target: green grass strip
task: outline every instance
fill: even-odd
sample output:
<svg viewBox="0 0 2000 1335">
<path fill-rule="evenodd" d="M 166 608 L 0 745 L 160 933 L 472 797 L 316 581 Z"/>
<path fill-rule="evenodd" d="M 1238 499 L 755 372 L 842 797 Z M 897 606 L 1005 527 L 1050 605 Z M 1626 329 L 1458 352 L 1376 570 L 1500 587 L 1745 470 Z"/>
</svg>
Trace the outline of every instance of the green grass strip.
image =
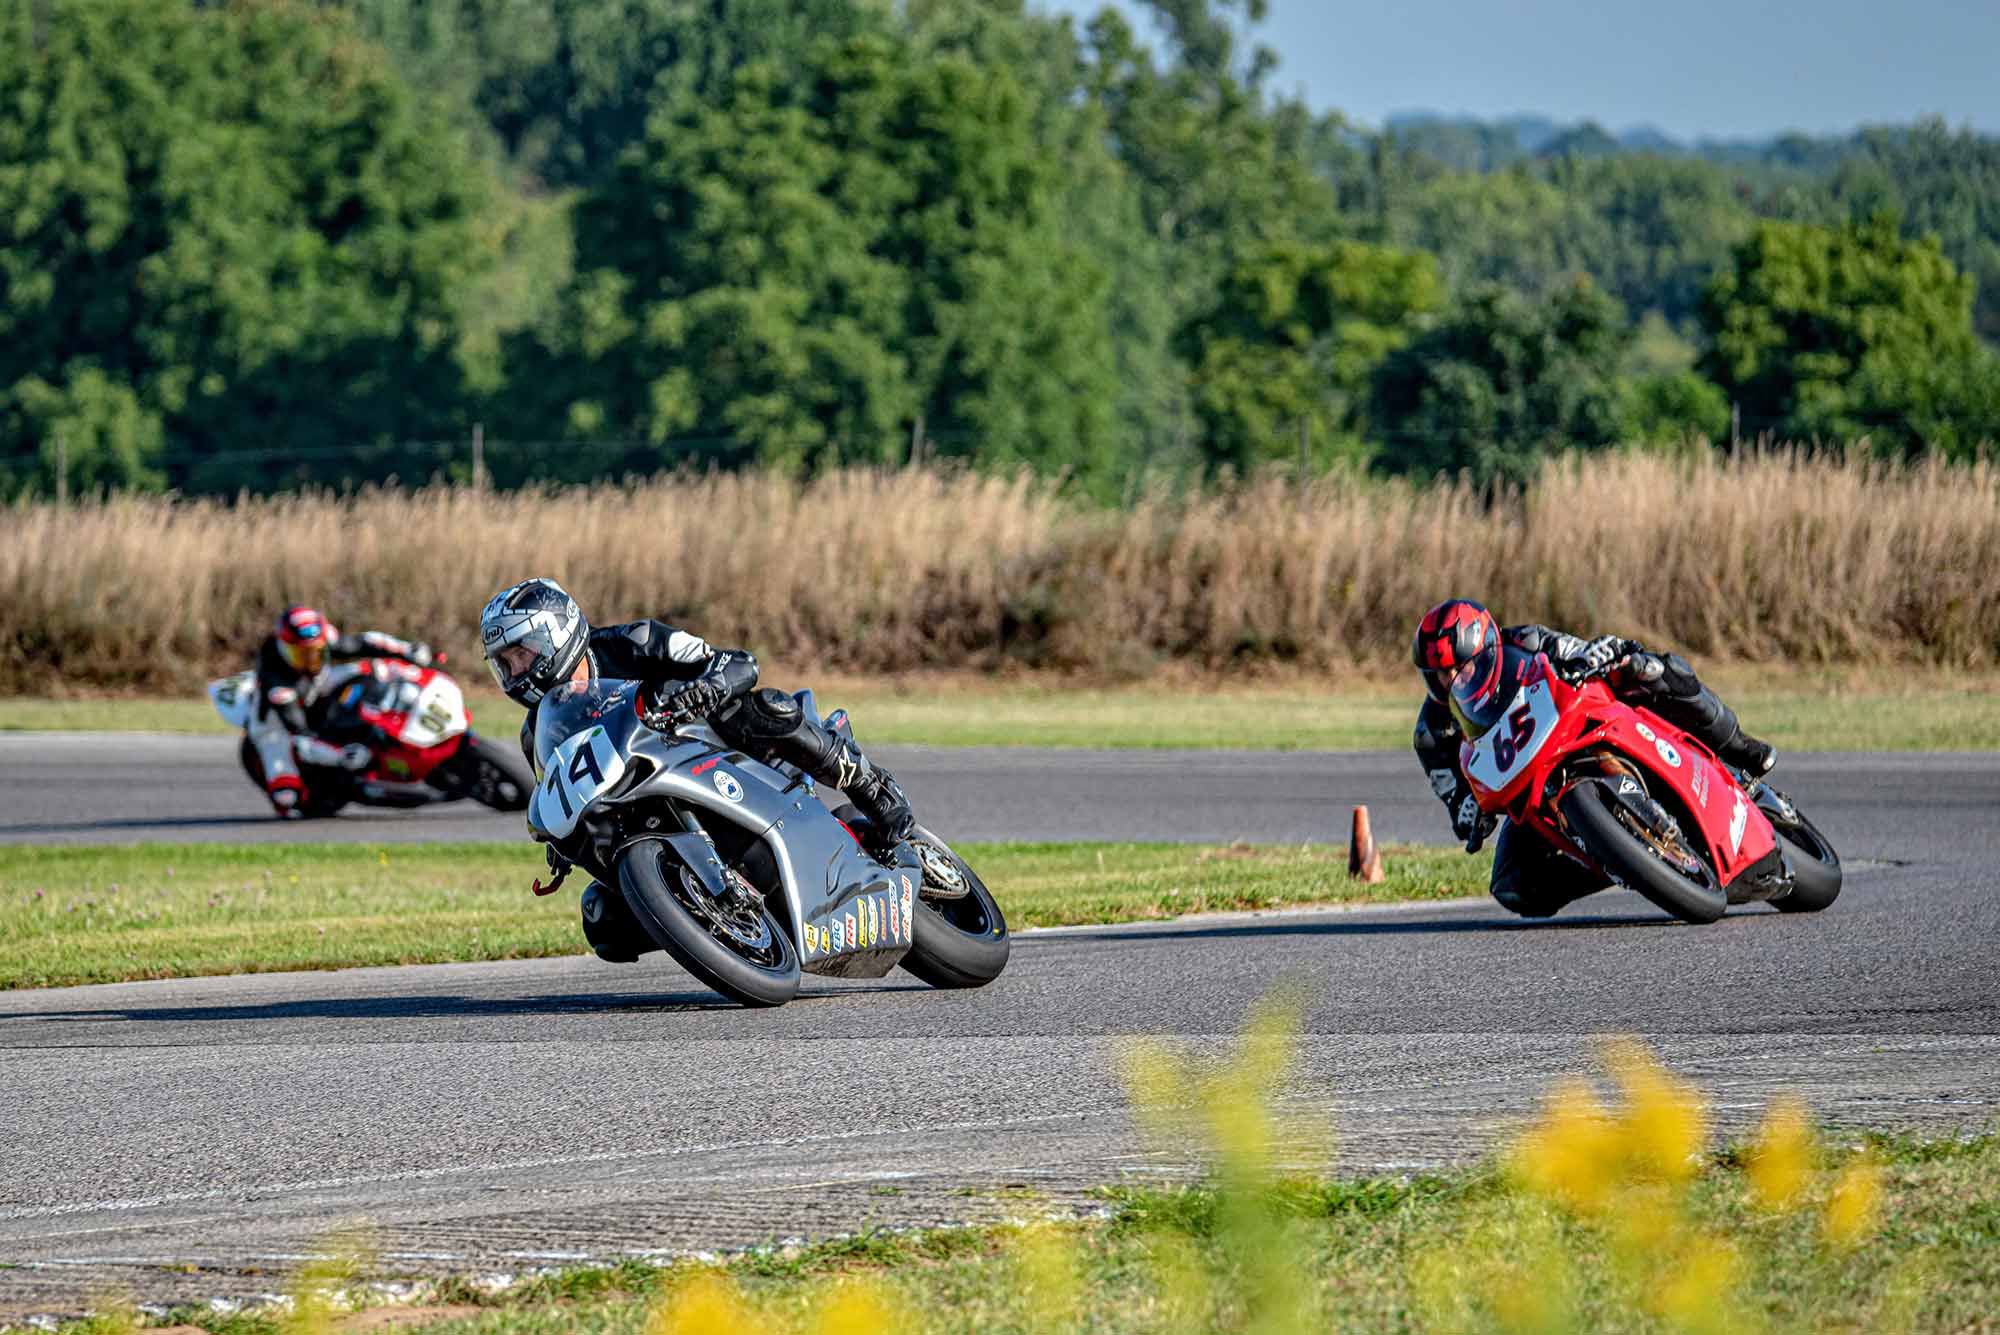
<svg viewBox="0 0 2000 1335">
<path fill-rule="evenodd" d="M 297 845 L 165 844 L 60 848 L 0 847 L 0 989 L 280 970 L 513 959 L 578 953 L 584 949 L 575 904 L 581 878 L 552 898 L 534 898 L 528 886 L 544 869 L 539 849 L 524 840 L 517 844 Z M 1006 843 L 963 846 L 1017 928 L 1154 919 L 1189 913 L 1299 905 L 1445 898 L 1484 893 L 1488 860 L 1435 849 L 1389 849 L 1389 878 L 1375 887 L 1350 882 L 1341 847 Z"/>
<path fill-rule="evenodd" d="M 1655 1308 L 1677 1297 L 1607 1261 L 1615 1231 L 1645 1229 L 1646 1215 L 1631 1208 L 1603 1220 L 1565 1215 L 1522 1201 L 1489 1166 L 1439 1176 L 1286 1182 L 1250 1193 L 1206 1187 L 1105 1191 L 1109 1218 L 1057 1225 L 1033 1248 L 1015 1226 L 879 1232 L 811 1244 L 759 1248 L 713 1264 L 632 1262 L 541 1275 L 498 1293 L 449 1279 L 434 1289 L 424 1335 L 641 1335 L 650 1330 L 709 1329 L 689 1307 L 698 1278 L 723 1276 L 753 1331 L 820 1331 L 829 1301 L 860 1288 L 904 1335 L 969 1335 L 973 1332 L 1120 1335 L 1229 1330 L 1393 1332 L 1426 1329 L 1646 1332 L 1687 1330 L 1769 1335 L 1839 1330 L 1986 1331 L 2000 1307 L 2000 1136 L 1963 1139 L 1864 1136 L 1865 1152 L 1881 1167 L 1879 1213 L 1866 1240 L 1852 1249 L 1829 1248 L 1815 1224 L 1823 1186 L 1787 1215 L 1757 1208 L 1737 1152 L 1714 1155 L 1688 1188 L 1687 1213 L 1698 1239 L 1727 1239 L 1729 1303 L 1709 1308 L 1704 1292 L 1678 1296 L 1694 1318 L 1663 1322 Z M 190 1307 L 157 1320 L 200 1325 L 215 1335 L 276 1335 L 297 1328 L 271 1309 L 224 1315 Z M 1459 1283 L 1488 1299 L 1440 1325 L 1438 1283 Z M 130 1317 L 71 1324 L 61 1335 L 121 1335 Z M 1857 1152 L 1844 1146 L 1827 1154 L 1827 1181 Z M 1289 1307 L 1320 1314 L 1317 1321 L 1283 1321 Z M 1662 1256 L 1653 1271 L 1672 1283 L 1673 1257 Z M 1275 1308 L 1280 1319 L 1251 1324 L 1246 1315 Z"/>
</svg>

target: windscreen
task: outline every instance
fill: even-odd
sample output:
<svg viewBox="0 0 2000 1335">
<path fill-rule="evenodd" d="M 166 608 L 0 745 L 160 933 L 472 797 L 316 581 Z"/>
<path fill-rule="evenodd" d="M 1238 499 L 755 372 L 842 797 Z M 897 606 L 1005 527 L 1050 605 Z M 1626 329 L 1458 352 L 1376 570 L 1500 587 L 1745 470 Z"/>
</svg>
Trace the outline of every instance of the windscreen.
<svg viewBox="0 0 2000 1335">
<path fill-rule="evenodd" d="M 1481 670 L 1479 657 L 1469 661 L 1465 669 L 1465 680 L 1454 684 L 1450 696 L 1450 709 L 1468 739 L 1477 740 L 1505 716 L 1516 695 L 1529 678 L 1538 656 L 1508 644 L 1500 652 L 1499 671 Z"/>
<path fill-rule="evenodd" d="M 591 726 L 602 724 L 615 740 L 629 736 L 631 704 L 638 683 L 629 680 L 603 679 L 580 684 L 567 684 L 547 694 L 538 708 L 533 746 L 538 770 L 546 766 L 549 755 L 569 737 Z"/>
</svg>

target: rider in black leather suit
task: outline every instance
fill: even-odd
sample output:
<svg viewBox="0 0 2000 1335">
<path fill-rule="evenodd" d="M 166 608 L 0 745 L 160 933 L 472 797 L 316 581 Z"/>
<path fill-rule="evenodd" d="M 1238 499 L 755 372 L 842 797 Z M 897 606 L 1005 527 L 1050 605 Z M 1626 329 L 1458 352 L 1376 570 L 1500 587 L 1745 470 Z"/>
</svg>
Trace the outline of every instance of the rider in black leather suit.
<svg viewBox="0 0 2000 1335">
<path fill-rule="evenodd" d="M 1433 606 L 1420 623 L 1411 654 L 1428 690 L 1413 735 L 1414 748 L 1436 794 L 1450 811 L 1454 832 L 1470 852 L 1478 850 L 1499 819 L 1480 811 L 1460 768 L 1459 752 L 1464 736 L 1447 703 L 1452 674 L 1494 639 L 1527 652 L 1545 654 L 1556 671 L 1572 679 L 1599 674 L 1621 698 L 1645 707 L 1707 744 L 1724 762 L 1760 778 L 1776 765 L 1776 749 L 1744 732 L 1734 712 L 1697 678 L 1691 666 L 1681 656 L 1649 654 L 1638 642 L 1610 635 L 1587 640 L 1543 625 L 1527 624 L 1501 628 L 1480 603 L 1454 598 Z M 1605 882 L 1539 838 L 1517 838 L 1510 825 L 1500 831 L 1489 888 L 1498 902 L 1521 917 L 1547 917 L 1575 899 L 1603 888 Z"/>
<path fill-rule="evenodd" d="M 818 781 L 845 792 L 867 823 L 861 834 L 872 851 L 885 852 L 910 836 L 914 818 L 908 799 L 891 774 L 871 761 L 850 738 L 807 718 L 795 698 L 775 689 L 758 689 L 758 666 L 752 654 L 739 649 L 717 650 L 701 637 L 654 619 L 592 629 L 574 600 L 550 579 L 531 579 L 495 595 L 481 615 L 482 645 L 500 688 L 529 709 L 520 740 L 532 766 L 534 725 L 542 696 L 565 682 L 599 677 L 640 681 L 637 707 L 642 723 L 666 729 L 678 718 L 706 718 L 725 742 L 753 756 L 791 763 Z"/>
</svg>

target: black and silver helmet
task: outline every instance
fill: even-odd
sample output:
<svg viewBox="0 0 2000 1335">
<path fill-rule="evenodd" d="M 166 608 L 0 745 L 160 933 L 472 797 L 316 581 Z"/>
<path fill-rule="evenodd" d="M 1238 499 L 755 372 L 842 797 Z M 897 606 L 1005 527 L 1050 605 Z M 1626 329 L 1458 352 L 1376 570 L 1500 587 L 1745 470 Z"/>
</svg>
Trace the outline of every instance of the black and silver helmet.
<svg viewBox="0 0 2000 1335">
<path fill-rule="evenodd" d="M 494 596 L 481 614 L 481 643 L 487 663 L 501 689 L 517 702 L 530 707 L 572 674 L 585 652 L 590 628 L 577 603 L 555 581 L 537 578 L 524 581 Z"/>
</svg>

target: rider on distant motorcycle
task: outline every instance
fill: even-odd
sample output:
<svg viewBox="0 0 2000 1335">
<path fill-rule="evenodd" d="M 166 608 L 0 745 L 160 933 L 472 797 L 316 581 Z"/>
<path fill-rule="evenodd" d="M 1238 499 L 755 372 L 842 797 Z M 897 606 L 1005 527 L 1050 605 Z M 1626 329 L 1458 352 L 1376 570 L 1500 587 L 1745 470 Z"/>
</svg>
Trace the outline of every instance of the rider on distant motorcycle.
<svg viewBox="0 0 2000 1335">
<path fill-rule="evenodd" d="M 309 794 L 297 762 L 353 770 L 366 767 L 370 750 L 358 743 L 339 747 L 311 735 L 309 715 L 318 698 L 319 674 L 329 661 L 373 657 L 400 658 L 424 668 L 439 660 L 429 645 L 373 631 L 342 636 L 317 610 L 296 604 L 279 615 L 274 632 L 259 645 L 255 665 L 257 701 L 248 730 L 256 761 L 250 777 L 262 786 L 280 817 L 299 817 Z"/>
<path fill-rule="evenodd" d="M 909 837 L 914 817 L 905 793 L 886 770 L 870 761 L 850 739 L 808 720 L 793 697 L 774 689 L 757 689 L 758 665 L 744 650 L 716 650 L 699 636 L 652 619 L 592 630 L 577 603 L 554 580 L 529 579 L 497 594 L 481 613 L 481 637 L 484 654 L 501 689 L 529 710 L 520 741 L 532 765 L 535 713 L 544 695 L 564 684 L 600 678 L 629 679 L 642 683 L 636 706 L 641 721 L 654 729 L 669 729 L 677 718 L 706 718 L 726 743 L 756 757 L 789 762 L 826 785 L 844 791 L 868 822 L 865 839 L 873 851 L 885 852 Z"/>
<path fill-rule="evenodd" d="M 1412 656 L 1428 690 L 1414 733 L 1414 747 L 1436 793 L 1450 811 L 1455 836 L 1476 852 L 1499 819 L 1481 811 L 1460 769 L 1459 750 L 1464 737 L 1447 704 L 1455 675 L 1473 671 L 1482 654 L 1509 646 L 1546 655 L 1555 671 L 1569 680 L 1598 676 L 1623 700 L 1643 706 L 1708 745 L 1723 762 L 1760 778 L 1776 765 L 1776 749 L 1744 732 L 1734 712 L 1697 679 L 1690 665 L 1678 655 L 1649 653 L 1638 642 L 1610 635 L 1588 640 L 1535 624 L 1501 628 L 1483 606 L 1469 600 L 1451 598 L 1426 612 L 1415 635 Z M 1514 838 L 1512 826 L 1502 830 L 1496 848 L 1490 887 L 1495 898 L 1512 912 L 1527 917 L 1547 917 L 1576 898 L 1603 888 L 1603 882 L 1540 838 Z"/>
</svg>

